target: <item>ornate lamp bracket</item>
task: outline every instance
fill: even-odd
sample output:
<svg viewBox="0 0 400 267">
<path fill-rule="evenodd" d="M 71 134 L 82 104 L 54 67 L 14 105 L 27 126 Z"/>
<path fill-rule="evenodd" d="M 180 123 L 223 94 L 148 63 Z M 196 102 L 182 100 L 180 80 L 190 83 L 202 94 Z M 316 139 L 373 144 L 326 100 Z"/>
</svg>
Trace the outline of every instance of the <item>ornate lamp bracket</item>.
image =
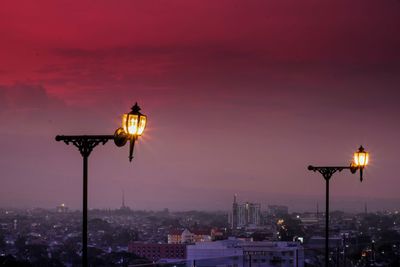
<svg viewBox="0 0 400 267">
<path fill-rule="evenodd" d="M 57 136 L 56 137 L 56 141 L 62 141 L 66 144 L 68 145 L 71 143 L 76 147 L 77 147 L 83 158 L 84 157 L 89 157 L 90 154 L 95 147 L 100 144 L 104 145 L 105 144 L 110 140 L 114 139 L 114 135 L 89 135 L 73 136 L 69 136 L 59 135 Z"/>
<path fill-rule="evenodd" d="M 312 165 L 308 166 L 308 170 L 315 171 L 313 172 L 318 172 L 322 175 L 325 180 L 330 180 L 330 179 L 334 173 L 339 172 L 340 172 L 344 169 L 348 169 L 351 167 L 336 167 L 338 166 L 330 167 L 332 166 L 327 167 L 327 166 L 320 167 L 310 166 Z"/>
</svg>

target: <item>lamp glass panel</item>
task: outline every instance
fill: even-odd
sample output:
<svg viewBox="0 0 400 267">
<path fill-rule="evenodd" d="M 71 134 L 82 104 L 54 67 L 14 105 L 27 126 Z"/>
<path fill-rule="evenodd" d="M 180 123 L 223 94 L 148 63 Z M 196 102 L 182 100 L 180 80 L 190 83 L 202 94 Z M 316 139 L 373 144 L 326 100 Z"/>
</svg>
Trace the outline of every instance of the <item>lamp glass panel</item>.
<svg viewBox="0 0 400 267">
<path fill-rule="evenodd" d="M 358 156 L 359 152 L 355 152 L 354 155 L 354 163 L 358 168 L 359 164 L 359 154 Z"/>
<path fill-rule="evenodd" d="M 364 152 L 364 165 L 362 166 L 364 166 L 368 165 L 369 159 L 369 153 L 368 152 Z"/>
<path fill-rule="evenodd" d="M 367 152 L 355 152 L 354 155 L 354 162 L 356 166 L 360 167 L 364 167 L 368 164 L 369 158 L 369 156 Z"/>
<path fill-rule="evenodd" d="M 128 114 L 123 114 L 122 119 L 122 127 L 125 133 L 126 133 L 128 132 L 127 125 Z"/>
<path fill-rule="evenodd" d="M 142 135 L 146 126 L 147 121 L 147 117 L 143 115 L 141 115 L 139 121 L 138 129 L 137 134 L 138 136 Z"/>
<path fill-rule="evenodd" d="M 122 124 L 124 131 L 128 133 L 130 135 L 134 135 L 137 133 L 138 125 L 138 115 L 130 114 L 124 114 L 123 117 Z"/>
</svg>

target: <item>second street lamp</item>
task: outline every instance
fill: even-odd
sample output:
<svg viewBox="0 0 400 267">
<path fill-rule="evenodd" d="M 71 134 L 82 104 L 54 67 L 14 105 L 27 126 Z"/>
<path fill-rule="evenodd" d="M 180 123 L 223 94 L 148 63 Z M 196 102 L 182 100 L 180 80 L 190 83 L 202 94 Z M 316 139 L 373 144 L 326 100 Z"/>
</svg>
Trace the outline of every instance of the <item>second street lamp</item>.
<svg viewBox="0 0 400 267">
<path fill-rule="evenodd" d="M 332 176 L 336 172 L 340 172 L 345 169 L 349 169 L 354 175 L 359 169 L 360 173 L 360 183 L 363 179 L 363 170 L 367 165 L 369 161 L 369 153 L 365 151 L 363 147 L 361 146 L 354 154 L 352 163 L 348 166 L 308 166 L 308 170 L 321 173 L 326 183 L 326 200 L 325 223 L 325 267 L 329 267 L 329 182 Z"/>
<path fill-rule="evenodd" d="M 88 235 L 87 228 L 88 204 L 88 158 L 93 149 L 98 145 L 107 143 L 110 140 L 114 140 L 115 144 L 120 147 L 125 145 L 130 140 L 129 159 L 132 162 L 134 144 L 138 137 L 142 135 L 146 126 L 147 117 L 139 112 L 140 108 L 137 103 L 132 108 L 131 112 L 123 115 L 122 126 L 115 131 L 114 135 L 68 135 L 70 136 L 60 135 L 55 136 L 56 141 L 62 141 L 68 145 L 71 143 L 77 147 L 83 159 L 83 204 L 82 235 L 82 267 L 88 267 L 87 248 Z"/>
</svg>

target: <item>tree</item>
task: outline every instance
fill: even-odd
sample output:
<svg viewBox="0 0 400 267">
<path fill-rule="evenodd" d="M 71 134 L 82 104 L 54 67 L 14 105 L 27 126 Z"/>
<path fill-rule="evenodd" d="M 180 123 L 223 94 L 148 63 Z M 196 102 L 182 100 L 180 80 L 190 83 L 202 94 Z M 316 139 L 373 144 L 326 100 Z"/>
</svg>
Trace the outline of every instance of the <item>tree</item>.
<svg viewBox="0 0 400 267">
<path fill-rule="evenodd" d="M 33 265 L 26 261 L 19 261 L 12 256 L 10 255 L 6 255 L 8 256 L 0 256 L 0 266 L 15 267 L 33 267 L 31 266 Z"/>
<path fill-rule="evenodd" d="M 134 230 L 127 228 L 121 228 L 123 229 L 118 229 L 118 231 L 114 234 L 113 239 L 113 244 L 119 246 L 127 246 L 129 242 L 136 241 L 138 238 L 138 232 Z"/>
<path fill-rule="evenodd" d="M 283 222 L 279 227 L 279 235 L 281 236 L 281 240 L 284 241 L 293 241 L 294 236 L 304 236 L 304 231 L 301 225 L 301 221 L 299 219 L 295 219 L 290 216 L 291 215 L 287 215 L 283 217 Z"/>
<path fill-rule="evenodd" d="M 27 237 L 19 235 L 21 236 L 18 236 L 15 242 L 15 246 L 17 249 L 17 253 L 20 254 L 24 254 L 25 250 L 26 242 L 26 238 Z"/>
</svg>

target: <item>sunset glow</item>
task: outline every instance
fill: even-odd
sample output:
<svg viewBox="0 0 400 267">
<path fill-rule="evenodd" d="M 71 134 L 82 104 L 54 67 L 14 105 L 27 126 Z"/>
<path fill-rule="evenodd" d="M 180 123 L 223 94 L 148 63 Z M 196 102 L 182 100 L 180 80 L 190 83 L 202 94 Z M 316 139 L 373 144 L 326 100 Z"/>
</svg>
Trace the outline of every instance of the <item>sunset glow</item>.
<svg viewBox="0 0 400 267">
<path fill-rule="evenodd" d="M 89 208 L 107 208 L 119 206 L 121 188 L 125 189 L 126 202 L 136 209 L 223 209 L 230 205 L 233 192 L 262 204 L 276 202 L 303 209 L 323 202 L 323 185 L 317 175 L 311 175 L 306 169 L 307 165 L 348 164 L 356 145 L 363 144 L 373 155 L 374 161 L 365 170 L 362 188 L 357 181 L 338 174 L 332 186 L 332 208 L 363 209 L 363 203 L 376 198 L 370 209 L 396 206 L 399 202 L 396 158 L 400 144 L 399 104 L 400 94 L 400 3 L 394 0 L 280 1 L 162 1 L 155 4 L 151 1 L 45 1 L 3 1 L 0 10 L 0 136 L 2 185 L 0 189 L 0 202 L 3 206 L 34 207 L 53 207 L 64 201 L 70 208 L 81 208 L 81 164 L 74 151 L 54 142 L 54 136 L 61 134 L 112 134 L 121 124 L 121 116 L 137 101 L 149 119 L 138 122 L 131 121 L 126 131 L 144 133 L 135 148 L 133 164 L 127 165 L 126 151 L 109 144 L 97 148 L 91 157 Z M 360 166 L 368 163 L 368 157 L 356 157 Z"/>
</svg>

